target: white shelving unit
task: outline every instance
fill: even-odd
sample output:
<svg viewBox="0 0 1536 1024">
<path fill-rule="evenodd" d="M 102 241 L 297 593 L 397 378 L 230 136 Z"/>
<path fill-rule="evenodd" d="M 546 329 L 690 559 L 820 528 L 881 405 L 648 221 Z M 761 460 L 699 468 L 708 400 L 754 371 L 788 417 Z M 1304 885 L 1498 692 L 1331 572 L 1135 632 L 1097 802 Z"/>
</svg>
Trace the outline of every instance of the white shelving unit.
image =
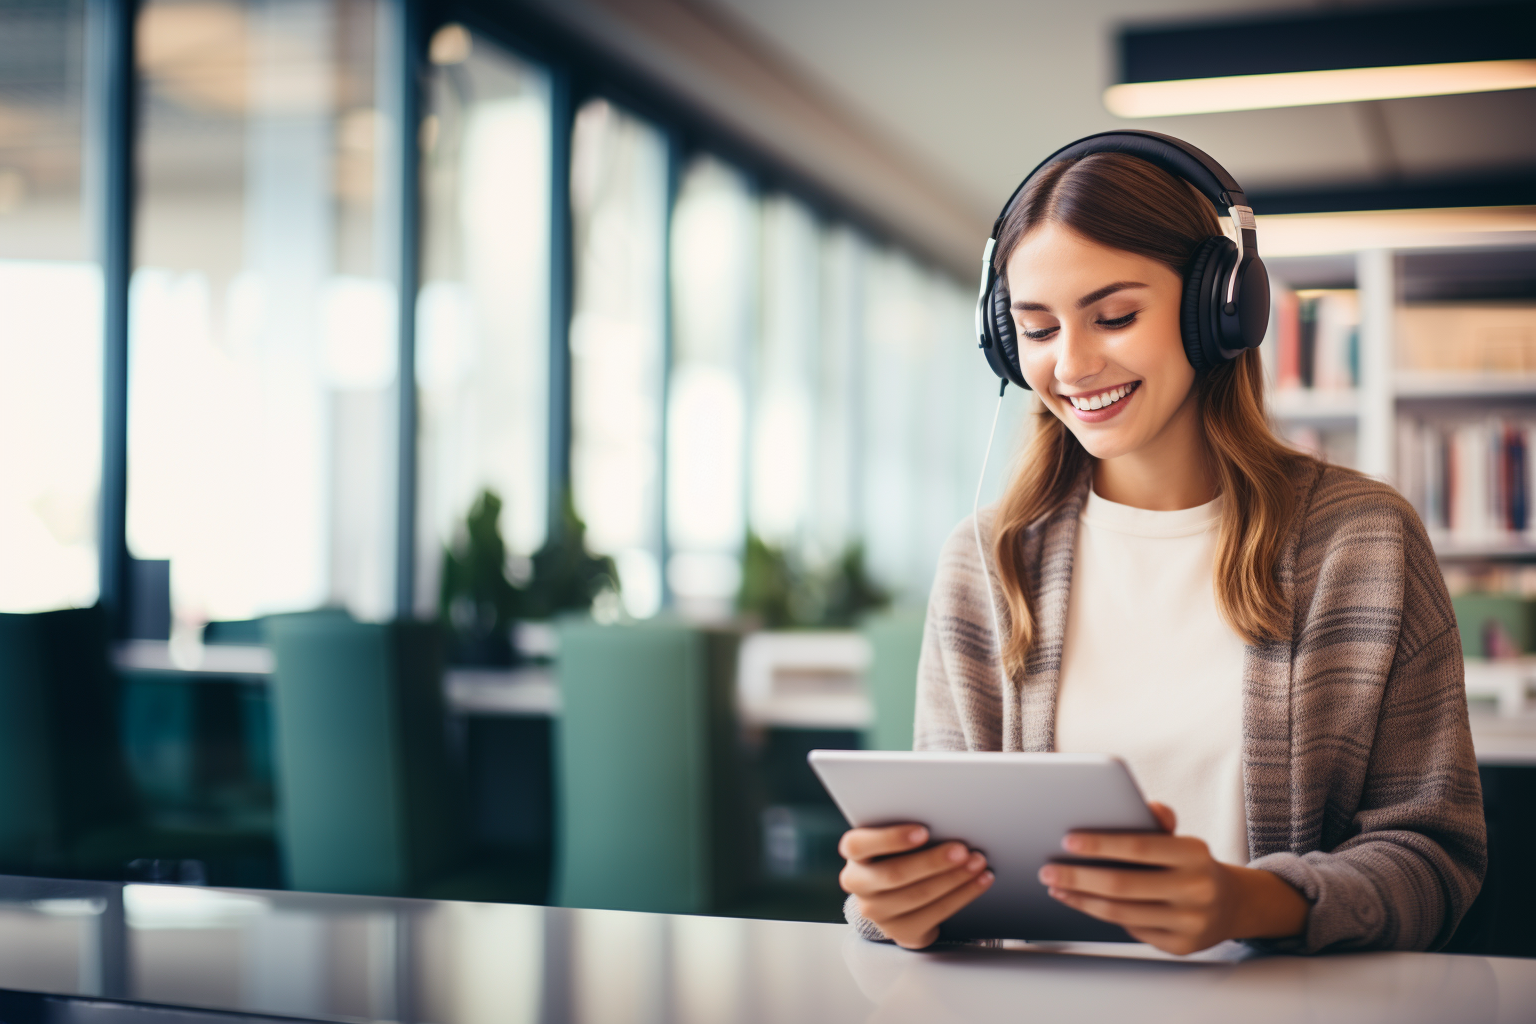
<svg viewBox="0 0 1536 1024">
<path fill-rule="evenodd" d="M 1359 414 L 1360 398 L 1358 389 L 1342 390 L 1277 390 L 1271 396 L 1271 410 L 1278 421 L 1327 425 L 1355 425 Z"/>
<path fill-rule="evenodd" d="M 1359 303 L 1359 380 L 1356 389 L 1271 391 L 1271 411 L 1281 430 L 1303 425 L 1319 431 L 1354 432 L 1355 468 L 1389 482 L 1397 483 L 1397 423 L 1400 412 L 1432 418 L 1519 411 L 1536 417 L 1536 374 L 1417 371 L 1399 367 L 1397 312 L 1435 274 L 1435 266 L 1457 269 L 1464 282 L 1476 283 L 1479 268 L 1507 268 L 1510 281 L 1536 281 L 1536 231 L 1529 230 L 1531 211 L 1524 211 L 1521 230 L 1401 233 L 1387 245 L 1346 252 L 1338 251 L 1339 232 L 1328 235 L 1330 243 L 1314 251 L 1293 244 L 1287 253 L 1267 259 L 1273 278 L 1296 288 L 1357 288 Z M 1509 763 L 1536 763 L 1536 717 L 1530 716 L 1531 695 L 1536 686 L 1536 656 L 1510 661 L 1468 660 L 1466 678 L 1469 697 L 1495 702 L 1497 715 L 1477 717 L 1484 734 L 1478 737 L 1479 758 L 1504 752 Z M 1499 539 L 1474 543 L 1439 537 L 1435 547 L 1443 567 L 1536 562 L 1536 544 L 1516 539 Z"/>
<path fill-rule="evenodd" d="M 1435 372 L 1398 370 L 1394 374 L 1394 391 L 1399 398 L 1446 399 L 1514 398 L 1536 396 L 1536 375 L 1516 374 Z"/>
<path fill-rule="evenodd" d="M 1357 288 L 1360 314 L 1359 386 L 1349 390 L 1272 390 L 1269 403 L 1278 426 L 1305 425 L 1322 430 L 1354 431 L 1356 469 L 1393 483 L 1397 473 L 1395 445 L 1397 417 L 1405 402 L 1426 413 L 1442 402 L 1447 413 L 1467 412 L 1482 402 L 1497 402 L 1500 409 L 1528 408 L 1536 414 L 1536 374 L 1420 372 L 1398 368 L 1396 318 L 1405 293 L 1403 263 L 1431 257 L 1452 265 L 1463 257 L 1494 265 L 1504 258 L 1523 267 L 1536 267 L 1536 231 L 1529 230 L 1530 211 L 1513 211 L 1509 217 L 1516 230 L 1437 231 L 1434 219 L 1426 216 L 1422 230 L 1394 230 L 1391 246 L 1340 251 L 1338 231 L 1316 230 L 1317 249 L 1309 248 L 1292 218 L 1260 218 L 1260 238 L 1266 238 L 1266 220 L 1281 222 L 1285 251 L 1266 258 L 1272 278 L 1295 287 Z M 1441 552 L 1446 559 L 1522 559 L 1536 557 L 1536 546 L 1522 544 L 1446 545 Z"/>
</svg>

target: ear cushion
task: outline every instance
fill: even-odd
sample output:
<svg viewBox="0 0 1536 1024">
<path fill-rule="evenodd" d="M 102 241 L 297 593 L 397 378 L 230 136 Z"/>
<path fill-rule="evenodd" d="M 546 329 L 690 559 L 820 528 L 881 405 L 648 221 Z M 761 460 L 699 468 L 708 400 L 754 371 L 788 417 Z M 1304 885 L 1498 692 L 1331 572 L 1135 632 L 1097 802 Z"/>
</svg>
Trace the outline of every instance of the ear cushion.
<svg viewBox="0 0 1536 1024">
<path fill-rule="evenodd" d="M 1019 360 L 1018 340 L 1011 311 L 1011 298 L 1004 275 L 998 274 L 991 290 L 988 305 L 988 324 L 1002 367 L 993 367 L 1006 379 L 1017 386 L 1026 389 L 1030 386 L 1024 380 Z"/>
<path fill-rule="evenodd" d="M 1235 253 L 1235 244 L 1224 236 L 1211 236 L 1201 243 L 1186 266 L 1180 316 L 1181 335 L 1186 356 L 1197 372 L 1205 372 L 1220 364 L 1220 348 L 1214 335 L 1212 303 L 1221 267 L 1226 261 L 1221 258 L 1223 253 Z"/>
</svg>

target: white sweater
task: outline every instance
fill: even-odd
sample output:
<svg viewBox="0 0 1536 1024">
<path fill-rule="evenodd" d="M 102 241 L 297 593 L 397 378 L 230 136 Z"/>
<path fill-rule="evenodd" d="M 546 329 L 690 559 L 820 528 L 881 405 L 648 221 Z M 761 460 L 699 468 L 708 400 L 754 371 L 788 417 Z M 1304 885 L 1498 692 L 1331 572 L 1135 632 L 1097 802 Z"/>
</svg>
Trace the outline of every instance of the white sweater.
<svg viewBox="0 0 1536 1024">
<path fill-rule="evenodd" d="M 1178 814 L 1177 832 L 1205 839 L 1217 860 L 1244 865 L 1249 861 L 1242 772 L 1243 641 L 1218 614 L 1213 591 L 1213 561 L 1222 500 L 1179 511 L 1150 511 L 1113 503 L 1090 492 L 1081 514 L 1072 570 L 1056 721 L 1056 750 L 1115 754 L 1127 762 L 1147 798 L 1168 804 Z"/>
</svg>

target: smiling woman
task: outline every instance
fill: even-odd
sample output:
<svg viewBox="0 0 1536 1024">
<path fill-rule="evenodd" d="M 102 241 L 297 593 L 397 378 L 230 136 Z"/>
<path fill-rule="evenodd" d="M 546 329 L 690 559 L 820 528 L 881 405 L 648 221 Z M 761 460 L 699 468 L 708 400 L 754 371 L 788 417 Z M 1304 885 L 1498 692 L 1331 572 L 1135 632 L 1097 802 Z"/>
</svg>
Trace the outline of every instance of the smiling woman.
<svg viewBox="0 0 1536 1024">
<path fill-rule="evenodd" d="M 1029 178 L 1000 220 L 979 306 L 989 360 L 999 375 L 1038 394 L 1041 420 L 999 505 L 958 526 L 939 560 L 918 673 L 914 748 L 922 750 L 1013 750 L 1116 754 L 1133 769 L 1165 832 L 1066 835 L 1064 851 L 1158 870 L 1062 862 L 1045 866 L 1038 877 L 1053 898 L 1170 952 L 1189 953 L 1232 938 L 1300 952 L 1353 948 L 1424 948 L 1445 944 L 1480 886 L 1487 852 L 1454 617 L 1422 524 L 1390 487 L 1290 450 L 1268 428 L 1258 343 L 1268 303 L 1253 228 L 1236 182 L 1177 140 L 1126 131 L 1095 151 L 1051 159 Z M 864 935 L 919 949 L 934 941 L 941 924 L 992 884 L 985 855 L 957 841 L 926 848 L 926 829 L 903 825 L 850 831 L 843 839 L 850 918 Z M 1240 246 L 1222 235 L 1212 206 L 1219 202 L 1238 219 Z"/>
<path fill-rule="evenodd" d="M 1293 508 L 1289 475 L 1297 457 L 1270 431 L 1264 414 L 1261 357 L 1254 349 L 1205 374 L 1197 374 L 1186 349 L 1184 326 L 1185 269 L 1205 239 L 1221 234 L 1212 206 L 1191 187 L 1143 160 L 1119 153 L 1099 153 L 1070 164 L 1055 164 L 1036 177 L 1006 219 L 997 252 L 1020 331 L 1019 365 L 1046 409 L 1019 477 L 1000 506 L 996 549 L 1012 551 L 1022 530 L 1066 501 L 1092 462 L 1096 494 L 1113 502 L 1162 511 L 1200 506 L 1220 491 L 1242 497 L 1223 513 L 1216 554 L 1215 593 L 1227 620 L 1251 641 L 1276 633 L 1284 607 L 1274 575 L 1281 537 Z M 1015 629 L 1004 651 L 1005 662 L 1020 669 L 1033 638 L 1033 612 L 1016 557 L 999 557 L 999 571 Z M 1108 193 L 1144 215 L 1119 217 L 1099 198 Z M 1106 393 L 1129 386 L 1128 398 L 1106 405 Z"/>
</svg>

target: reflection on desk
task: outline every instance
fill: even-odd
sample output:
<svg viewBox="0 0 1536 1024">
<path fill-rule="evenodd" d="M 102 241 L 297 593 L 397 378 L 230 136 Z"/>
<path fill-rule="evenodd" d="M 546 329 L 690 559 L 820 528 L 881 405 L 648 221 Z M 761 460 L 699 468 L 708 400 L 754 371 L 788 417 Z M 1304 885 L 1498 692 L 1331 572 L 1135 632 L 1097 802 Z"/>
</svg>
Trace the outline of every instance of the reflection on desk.
<svg viewBox="0 0 1536 1024">
<path fill-rule="evenodd" d="M 652 1022 L 935 1022 L 1027 1018 L 1086 1022 L 1347 1020 L 1351 1022 L 1525 1022 L 1536 1019 L 1536 961 L 1408 953 L 1176 961 L 1137 946 L 994 949 L 958 949 L 918 954 L 858 940 L 845 926 L 497 905 L 10 878 L 0 876 L 0 988 L 158 1003 L 175 1007 L 343 1021 L 460 1024 L 578 1021 L 605 1024 Z"/>
</svg>

